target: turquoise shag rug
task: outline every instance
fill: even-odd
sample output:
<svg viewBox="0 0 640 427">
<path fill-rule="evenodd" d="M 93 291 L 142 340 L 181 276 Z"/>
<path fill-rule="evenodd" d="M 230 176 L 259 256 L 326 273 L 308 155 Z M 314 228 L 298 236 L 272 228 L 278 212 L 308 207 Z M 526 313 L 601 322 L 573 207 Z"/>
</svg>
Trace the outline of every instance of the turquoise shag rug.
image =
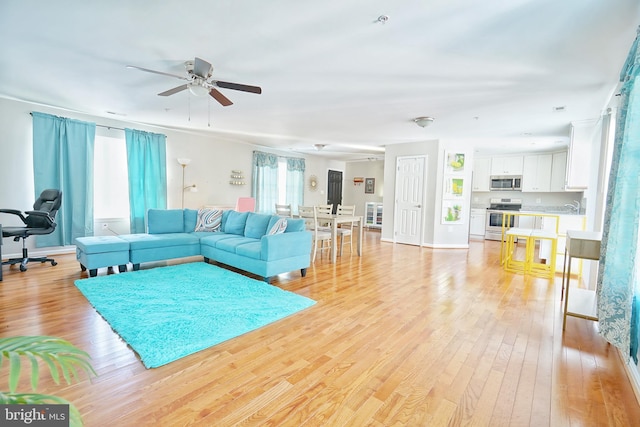
<svg viewBox="0 0 640 427">
<path fill-rule="evenodd" d="M 197 262 L 77 280 L 75 284 L 93 306 L 129 346 L 138 353 L 146 368 L 158 367 L 276 321 L 313 305 L 315 301 L 207 263 Z"/>
</svg>

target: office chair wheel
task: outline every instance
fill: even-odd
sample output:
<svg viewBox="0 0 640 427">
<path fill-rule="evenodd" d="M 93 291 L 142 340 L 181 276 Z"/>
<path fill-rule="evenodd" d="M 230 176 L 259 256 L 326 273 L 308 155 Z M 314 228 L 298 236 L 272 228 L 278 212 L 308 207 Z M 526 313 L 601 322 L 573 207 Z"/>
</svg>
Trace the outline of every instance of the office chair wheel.
<svg viewBox="0 0 640 427">
<path fill-rule="evenodd" d="M 27 269 L 27 267 L 25 265 L 21 264 L 19 268 L 21 272 L 25 272 Z"/>
<path fill-rule="evenodd" d="M 58 263 L 55 261 L 51 261 L 51 265 L 54 266 L 56 266 Z"/>
</svg>

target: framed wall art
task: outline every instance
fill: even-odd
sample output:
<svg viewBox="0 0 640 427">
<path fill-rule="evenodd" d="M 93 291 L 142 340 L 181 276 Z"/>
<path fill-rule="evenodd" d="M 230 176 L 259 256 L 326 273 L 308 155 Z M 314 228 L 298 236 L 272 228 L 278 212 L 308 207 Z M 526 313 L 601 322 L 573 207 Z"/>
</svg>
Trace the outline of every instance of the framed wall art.
<svg viewBox="0 0 640 427">
<path fill-rule="evenodd" d="M 375 178 L 366 178 L 365 181 L 365 194 L 374 194 L 375 190 Z"/>
<path fill-rule="evenodd" d="M 460 177 L 452 176 L 446 176 L 444 182 L 445 183 L 444 188 L 444 198 L 462 198 L 463 194 L 464 186 L 464 179 Z"/>
<path fill-rule="evenodd" d="M 452 200 L 444 200 L 442 204 L 442 224 L 460 224 L 463 222 L 462 213 L 462 201 Z"/>
<path fill-rule="evenodd" d="M 463 174 L 465 166 L 465 153 L 445 152 L 445 173 Z"/>
</svg>

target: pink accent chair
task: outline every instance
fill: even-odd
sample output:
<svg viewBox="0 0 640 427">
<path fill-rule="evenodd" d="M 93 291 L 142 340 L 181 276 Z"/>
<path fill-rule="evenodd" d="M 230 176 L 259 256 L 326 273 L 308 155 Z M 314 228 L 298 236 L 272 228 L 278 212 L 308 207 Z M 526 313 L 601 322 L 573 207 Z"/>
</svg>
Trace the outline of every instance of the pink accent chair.
<svg viewBox="0 0 640 427">
<path fill-rule="evenodd" d="M 255 198 L 251 197 L 239 197 L 237 201 L 236 208 L 235 210 L 239 212 L 254 212 L 255 210 Z"/>
</svg>

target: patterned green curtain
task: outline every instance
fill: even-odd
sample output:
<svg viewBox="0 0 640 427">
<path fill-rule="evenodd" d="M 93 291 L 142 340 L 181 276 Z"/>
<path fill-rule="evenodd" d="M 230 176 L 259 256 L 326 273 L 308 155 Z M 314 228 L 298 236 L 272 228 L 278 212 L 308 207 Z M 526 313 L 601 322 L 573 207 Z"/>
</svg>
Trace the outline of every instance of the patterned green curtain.
<svg viewBox="0 0 640 427">
<path fill-rule="evenodd" d="M 287 163 L 286 186 L 286 203 L 291 205 L 293 214 L 297 214 L 297 209 L 299 205 L 304 205 L 304 183 L 305 159 L 301 158 L 286 158 Z"/>
<path fill-rule="evenodd" d="M 637 36 L 621 73 L 622 88 L 616 126 L 616 132 L 607 198 L 599 267 L 597 295 L 600 334 L 608 341 L 633 358 L 637 358 L 638 316 L 632 309 L 633 301 L 640 293 L 638 281 L 638 226 L 640 211 L 640 85 L 637 78 L 640 71 L 640 54 Z"/>
<path fill-rule="evenodd" d="M 265 213 L 272 213 L 278 200 L 278 157 L 273 154 L 255 151 L 253 153 L 252 195 L 256 201 L 256 212 Z"/>
</svg>

